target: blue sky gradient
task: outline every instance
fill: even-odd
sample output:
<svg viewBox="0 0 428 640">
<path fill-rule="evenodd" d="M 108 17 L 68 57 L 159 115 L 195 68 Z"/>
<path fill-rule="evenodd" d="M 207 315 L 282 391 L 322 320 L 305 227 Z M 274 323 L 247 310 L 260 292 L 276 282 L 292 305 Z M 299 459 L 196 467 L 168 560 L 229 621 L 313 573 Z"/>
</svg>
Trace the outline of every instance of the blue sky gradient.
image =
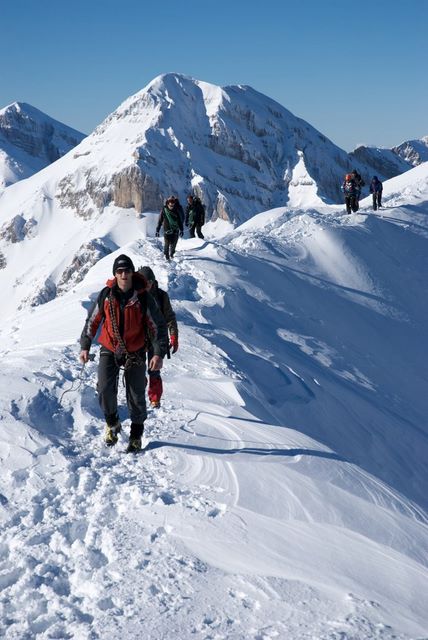
<svg viewBox="0 0 428 640">
<path fill-rule="evenodd" d="M 256 3 L 240 0 L 194 1 L 95 0 L 21 0 L 21 3 L 1 2 L 0 53 L 2 64 L 0 83 L 0 108 L 16 100 L 27 102 L 74 128 L 89 133 L 128 96 L 138 91 L 159 74 L 174 71 L 220 85 L 247 84 L 276 100 L 296 115 L 306 120 L 341 147 L 349 151 L 360 143 L 391 147 L 403 141 L 428 135 L 428 47 L 426 33 L 428 21 L 428 0 L 362 0 L 352 3 L 335 0 L 275 0 Z"/>
</svg>

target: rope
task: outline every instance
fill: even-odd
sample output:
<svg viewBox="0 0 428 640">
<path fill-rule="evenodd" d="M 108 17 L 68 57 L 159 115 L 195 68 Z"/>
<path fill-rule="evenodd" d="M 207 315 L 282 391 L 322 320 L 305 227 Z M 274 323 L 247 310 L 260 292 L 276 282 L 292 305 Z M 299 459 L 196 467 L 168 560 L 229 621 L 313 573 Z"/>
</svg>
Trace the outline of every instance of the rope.
<svg viewBox="0 0 428 640">
<path fill-rule="evenodd" d="M 70 392 L 79 390 L 83 382 L 83 375 L 86 363 L 83 363 L 78 377 L 74 380 L 73 381 L 71 387 L 68 389 L 64 390 L 59 399 L 59 402 L 61 405 L 63 397 L 65 394 Z M 76 387 L 75 386 L 76 381 L 78 383 Z"/>
<path fill-rule="evenodd" d="M 129 353 L 127 349 L 124 341 L 119 331 L 117 324 L 115 312 L 113 304 L 113 294 L 111 290 L 109 297 L 109 307 L 111 320 L 114 336 L 118 344 L 118 348 L 114 353 L 117 366 L 121 369 L 120 361 L 124 358 L 123 368 L 125 372 L 133 366 L 142 366 L 145 362 L 145 358 L 143 358 L 137 353 Z"/>
</svg>

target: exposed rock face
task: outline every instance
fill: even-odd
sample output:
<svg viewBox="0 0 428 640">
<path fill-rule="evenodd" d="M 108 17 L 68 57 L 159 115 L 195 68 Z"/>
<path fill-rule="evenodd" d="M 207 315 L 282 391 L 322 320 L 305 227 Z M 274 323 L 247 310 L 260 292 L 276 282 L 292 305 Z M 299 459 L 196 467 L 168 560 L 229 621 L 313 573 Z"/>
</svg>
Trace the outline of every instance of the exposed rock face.
<svg viewBox="0 0 428 640">
<path fill-rule="evenodd" d="M 375 174 L 383 180 L 394 177 L 424 162 L 428 161 L 428 135 L 418 140 L 405 141 L 400 145 L 396 146 L 391 149 L 361 146 L 357 148 L 349 155 L 352 160 L 366 165 L 373 175 Z"/>
<path fill-rule="evenodd" d="M 27 220 L 21 215 L 17 215 L 10 221 L 2 226 L 0 230 L 0 238 L 9 243 L 14 243 L 21 242 L 25 237 L 30 236 L 34 233 L 34 228 L 37 223 L 34 219 Z"/>
<path fill-rule="evenodd" d="M 111 202 L 111 191 L 106 179 L 101 178 L 98 181 L 92 177 L 91 172 L 86 171 L 83 184 L 79 187 L 76 185 L 75 176 L 70 174 L 65 176 L 58 184 L 58 188 L 56 193 L 56 197 L 59 201 L 62 207 L 73 209 L 77 215 L 87 219 L 100 212 Z"/>
<path fill-rule="evenodd" d="M 376 175 L 382 180 L 388 179 L 400 174 L 412 168 L 407 162 L 396 154 L 391 150 L 372 147 L 359 146 L 353 152 L 349 154 L 352 161 L 365 165 L 369 171 L 369 175 L 364 175 L 367 181 L 372 175 Z"/>
<path fill-rule="evenodd" d="M 158 210 L 162 205 L 164 197 L 160 190 L 160 185 L 156 184 L 150 176 L 145 173 L 139 165 L 134 165 L 119 173 L 114 175 L 112 181 L 112 196 L 114 203 L 118 206 L 125 208 L 134 207 L 138 212 Z"/>
<path fill-rule="evenodd" d="M 67 291 L 81 281 L 82 281 L 92 266 L 98 262 L 102 258 L 111 253 L 111 251 L 101 239 L 95 239 L 82 245 L 75 255 L 70 265 L 65 269 L 60 278 L 57 287 L 57 294 L 59 295 Z"/>
<path fill-rule="evenodd" d="M 412 166 L 417 166 L 423 162 L 428 161 L 428 135 L 418 140 L 407 141 L 393 148 L 392 151 Z"/>
<path fill-rule="evenodd" d="M 34 292 L 29 298 L 24 298 L 19 306 L 19 309 L 25 308 L 27 306 L 35 307 L 53 300 L 56 296 L 57 291 L 56 286 L 54 282 L 51 278 L 47 278 L 41 285 L 35 284 L 34 288 Z"/>
</svg>

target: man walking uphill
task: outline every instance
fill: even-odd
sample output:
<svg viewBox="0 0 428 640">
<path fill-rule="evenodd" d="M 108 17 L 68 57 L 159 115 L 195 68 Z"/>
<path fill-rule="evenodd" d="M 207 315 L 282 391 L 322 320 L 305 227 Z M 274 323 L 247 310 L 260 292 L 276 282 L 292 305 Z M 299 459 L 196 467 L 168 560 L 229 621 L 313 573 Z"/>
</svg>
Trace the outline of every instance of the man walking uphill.
<svg viewBox="0 0 428 640">
<path fill-rule="evenodd" d="M 190 194 L 187 198 L 188 205 L 187 205 L 185 217 L 185 223 L 189 228 L 189 233 L 191 238 L 195 238 L 195 230 L 199 238 L 204 239 L 204 236 L 201 229 L 205 222 L 205 209 L 199 198 Z"/>
<path fill-rule="evenodd" d="M 373 207 L 374 211 L 382 207 L 382 197 L 383 185 L 381 181 L 379 180 L 377 176 L 373 176 L 372 180 L 370 184 L 370 192 L 372 195 L 373 203 Z"/>
<path fill-rule="evenodd" d="M 158 238 L 161 227 L 163 226 L 164 240 L 164 253 L 165 257 L 168 261 L 174 256 L 179 236 L 183 236 L 182 208 L 174 196 L 170 196 L 165 202 L 164 206 L 160 212 L 156 229 L 156 235 Z"/>
<path fill-rule="evenodd" d="M 99 341 L 101 345 L 98 372 L 98 389 L 99 403 L 106 419 L 105 442 L 110 447 L 117 443 L 121 425 L 119 420 L 117 399 L 119 371 L 123 367 L 126 387 L 126 399 L 131 422 L 131 429 L 127 452 L 137 452 L 141 450 L 141 441 L 146 417 L 145 386 L 146 352 L 149 341 L 153 350 L 153 355 L 149 363 L 149 370 L 157 371 L 162 368 L 162 361 L 166 353 L 168 337 L 166 323 L 153 298 L 146 290 L 147 282 L 143 276 L 135 273 L 134 265 L 128 256 L 122 254 L 114 260 L 113 271 L 114 276 L 100 292 L 95 303 L 90 310 L 80 339 L 81 347 L 80 360 L 84 363 L 88 361 L 91 344 L 100 328 Z"/>
</svg>

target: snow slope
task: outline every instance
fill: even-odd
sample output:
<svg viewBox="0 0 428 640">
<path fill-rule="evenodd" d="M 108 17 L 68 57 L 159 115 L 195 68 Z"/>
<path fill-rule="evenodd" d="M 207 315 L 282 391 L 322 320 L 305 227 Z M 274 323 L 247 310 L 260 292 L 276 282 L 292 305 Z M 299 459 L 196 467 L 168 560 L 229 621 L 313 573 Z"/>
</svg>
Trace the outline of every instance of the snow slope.
<svg viewBox="0 0 428 640">
<path fill-rule="evenodd" d="M 180 239 L 176 260 L 169 265 L 162 260 L 161 240 L 153 237 L 154 213 L 138 219 L 133 212 L 111 207 L 93 221 L 54 213 L 37 226 L 37 233 L 11 245 L 7 267 L 0 272 L 1 285 L 6 293 L 1 325 L 0 516 L 2 531 L 0 546 L 1 632 L 4 638 L 146 638 L 154 640 L 202 638 L 321 640 L 421 640 L 428 635 L 427 506 L 426 282 L 428 273 L 428 165 L 422 165 L 384 184 L 385 209 L 375 215 L 364 200 L 360 214 L 346 215 L 341 206 L 278 208 L 259 214 L 236 229 L 209 222 L 206 240 Z M 103 425 L 96 397 L 96 363 L 79 366 L 77 341 L 90 300 L 103 285 L 117 253 L 126 251 L 138 265 L 150 264 L 171 297 L 180 325 L 180 349 L 164 367 L 165 398 L 161 410 L 150 413 L 146 425 L 148 450 L 138 457 L 124 455 L 128 424 L 122 385 L 120 391 L 125 432 L 115 450 L 102 446 Z M 65 249 L 56 239 L 61 225 L 64 237 L 95 240 L 111 250 L 59 296 L 35 307 L 19 302 L 31 297 L 34 282 L 19 270 L 24 263 L 28 273 L 62 272 Z"/>
</svg>

